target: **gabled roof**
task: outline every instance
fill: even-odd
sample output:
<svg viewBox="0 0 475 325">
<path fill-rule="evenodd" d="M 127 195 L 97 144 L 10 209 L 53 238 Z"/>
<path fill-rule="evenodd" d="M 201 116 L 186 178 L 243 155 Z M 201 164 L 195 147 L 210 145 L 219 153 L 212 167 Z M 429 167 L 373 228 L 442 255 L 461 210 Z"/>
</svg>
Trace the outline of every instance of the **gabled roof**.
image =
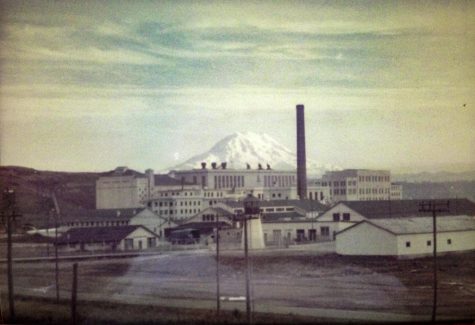
<svg viewBox="0 0 475 325">
<path fill-rule="evenodd" d="M 188 229 L 199 230 L 201 235 L 202 234 L 207 234 L 213 232 L 213 231 L 216 227 L 217 222 L 190 222 L 192 223 L 188 223 L 182 224 L 172 229 L 171 232 L 175 230 Z M 219 221 L 218 224 L 220 229 L 230 228 L 231 226 L 227 223 L 223 221 Z"/>
<path fill-rule="evenodd" d="M 96 221 L 125 220 L 129 220 L 138 214 L 147 209 L 148 208 L 129 208 L 125 209 L 87 209 L 83 209 L 71 210 L 66 213 L 62 216 L 62 222 L 73 221 Z M 149 211 L 153 213 L 150 209 Z"/>
<path fill-rule="evenodd" d="M 391 218 L 380 219 L 364 220 L 337 233 L 337 235 L 350 230 L 364 223 L 369 224 L 395 235 L 416 234 L 433 233 L 433 221 L 432 217 L 426 217 L 400 218 L 389 219 Z M 475 218 L 471 216 L 461 215 L 456 216 L 447 216 L 437 217 L 437 232 L 453 232 L 475 230 Z"/>
<path fill-rule="evenodd" d="M 420 203 L 427 200 L 385 200 L 381 201 L 342 201 L 337 204 L 343 204 L 365 217 L 369 219 L 380 218 L 421 217 L 429 215 L 426 213 L 419 212 L 420 207 Z M 475 203 L 467 199 L 448 199 L 444 200 L 434 200 L 442 203 L 449 202 L 449 212 L 437 212 L 438 216 L 449 215 L 466 215 L 475 216 Z"/>
<path fill-rule="evenodd" d="M 137 229 L 141 228 L 149 232 L 152 236 L 157 236 L 156 234 L 146 228 L 142 226 L 136 225 L 137 226 L 130 225 L 125 226 L 105 227 L 93 227 L 77 228 L 73 228 L 69 230 L 61 236 L 58 240 L 58 244 L 63 244 L 72 243 L 70 244 L 85 242 L 85 243 L 98 242 L 119 242 L 131 233 Z"/>
<path fill-rule="evenodd" d="M 314 200 L 263 200 L 259 201 L 260 208 L 273 207 L 281 207 L 286 206 L 297 207 L 302 209 L 306 211 L 324 211 L 328 210 L 328 207 Z M 221 203 L 228 205 L 233 208 L 243 208 L 243 201 L 225 201 Z"/>
</svg>

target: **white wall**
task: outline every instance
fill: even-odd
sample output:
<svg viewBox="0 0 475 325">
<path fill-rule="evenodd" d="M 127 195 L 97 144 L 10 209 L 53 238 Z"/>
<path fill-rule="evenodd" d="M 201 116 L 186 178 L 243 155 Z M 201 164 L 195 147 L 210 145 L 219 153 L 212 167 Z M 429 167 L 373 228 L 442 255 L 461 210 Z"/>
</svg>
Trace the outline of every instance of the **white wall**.
<svg viewBox="0 0 475 325">
<path fill-rule="evenodd" d="M 437 251 L 440 252 L 461 251 L 468 250 L 475 250 L 475 230 L 469 230 L 471 231 L 448 232 L 437 233 Z M 398 255 L 402 256 L 407 255 L 414 255 L 433 254 L 433 237 L 431 233 L 426 234 L 417 234 L 399 235 L 397 239 L 397 247 Z M 406 247 L 406 242 L 410 242 L 410 247 Z M 428 241 L 432 242 L 430 246 L 426 245 Z M 451 244 L 447 244 L 449 239 L 451 240 Z"/>
<path fill-rule="evenodd" d="M 140 202 L 139 192 L 139 187 L 136 179 L 132 176 L 117 176 L 113 177 L 101 177 L 96 182 L 96 209 L 111 209 L 134 208 L 143 206 Z"/>
<path fill-rule="evenodd" d="M 125 238 L 121 241 L 118 247 L 118 249 L 125 250 L 125 240 L 128 239 L 133 239 L 133 250 L 138 250 L 139 248 L 139 243 L 141 240 L 142 244 L 142 249 L 152 248 L 148 246 L 148 238 L 156 238 L 157 244 L 159 239 L 153 235 L 148 231 L 142 228 L 137 228 L 136 230 L 131 233 Z"/>
<path fill-rule="evenodd" d="M 390 233 L 365 222 L 363 222 L 344 232 L 337 234 L 336 239 L 336 250 L 337 254 L 346 255 L 397 255 L 397 249 L 396 245 L 397 241 L 396 236 Z"/>
<path fill-rule="evenodd" d="M 363 220 L 367 220 L 362 215 L 343 204 L 339 203 L 327 211 L 317 218 L 318 221 L 333 221 L 333 214 L 336 213 L 340 213 L 340 219 L 341 221 L 343 217 L 343 213 L 349 213 L 350 215 L 350 221 L 353 222 L 358 222 Z"/>
</svg>

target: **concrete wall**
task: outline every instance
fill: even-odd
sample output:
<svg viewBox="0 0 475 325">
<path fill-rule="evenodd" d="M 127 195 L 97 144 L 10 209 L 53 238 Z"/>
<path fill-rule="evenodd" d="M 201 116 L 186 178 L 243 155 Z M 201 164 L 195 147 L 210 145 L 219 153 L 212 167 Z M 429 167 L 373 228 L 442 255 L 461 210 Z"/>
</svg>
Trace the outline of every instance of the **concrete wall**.
<svg viewBox="0 0 475 325">
<path fill-rule="evenodd" d="M 140 202 L 140 194 L 145 190 L 141 190 L 143 184 L 138 184 L 136 179 L 132 176 L 116 176 L 112 177 L 101 177 L 96 182 L 96 209 L 117 209 L 141 207 L 144 205 Z"/>
<path fill-rule="evenodd" d="M 469 231 L 447 232 L 437 233 L 437 252 L 443 252 L 459 251 L 470 250 L 475 250 L 475 233 L 474 229 Z M 397 239 L 397 251 L 399 256 L 410 255 L 429 255 L 433 253 L 433 237 L 431 233 L 425 234 L 417 234 L 399 235 Z M 410 242 L 410 247 L 406 247 L 406 242 Z M 430 245 L 427 244 L 430 240 Z"/>
<path fill-rule="evenodd" d="M 336 239 L 336 253 L 343 255 L 397 255 L 397 239 L 395 235 L 369 224 L 364 222 L 344 232 L 337 234 Z"/>
<path fill-rule="evenodd" d="M 284 245 L 285 243 L 290 244 L 295 243 L 298 237 L 297 230 L 303 230 L 304 240 L 323 241 L 333 240 L 333 236 L 338 230 L 339 225 L 332 222 L 313 222 L 309 221 L 303 222 L 295 222 L 287 221 L 285 222 L 267 222 L 262 224 L 265 242 L 269 245 Z M 322 227 L 328 228 L 328 235 L 322 233 Z M 314 230 L 316 238 L 312 239 L 311 230 Z"/>
<path fill-rule="evenodd" d="M 261 249 L 265 248 L 265 247 L 262 224 L 260 218 L 255 218 L 247 221 L 247 227 L 248 245 L 249 249 Z M 243 228 L 242 235 L 242 247 L 244 247 L 244 230 Z"/>
</svg>

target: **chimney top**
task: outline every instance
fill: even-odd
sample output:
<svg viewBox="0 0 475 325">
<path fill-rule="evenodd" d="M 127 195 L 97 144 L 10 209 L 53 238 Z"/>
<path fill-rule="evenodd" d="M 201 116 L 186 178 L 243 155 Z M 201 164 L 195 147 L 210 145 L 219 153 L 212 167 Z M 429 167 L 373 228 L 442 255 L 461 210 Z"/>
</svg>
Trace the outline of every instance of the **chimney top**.
<svg viewBox="0 0 475 325">
<path fill-rule="evenodd" d="M 206 162 L 201 162 L 201 165 L 202 169 L 206 169 Z"/>
</svg>

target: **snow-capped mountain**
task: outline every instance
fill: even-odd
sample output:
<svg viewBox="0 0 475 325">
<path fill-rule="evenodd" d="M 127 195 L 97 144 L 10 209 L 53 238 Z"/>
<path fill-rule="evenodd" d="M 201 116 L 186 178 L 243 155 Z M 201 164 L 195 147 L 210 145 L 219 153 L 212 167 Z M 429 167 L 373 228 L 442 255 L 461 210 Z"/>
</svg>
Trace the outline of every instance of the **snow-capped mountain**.
<svg viewBox="0 0 475 325">
<path fill-rule="evenodd" d="M 209 167 L 213 161 L 219 164 L 226 161 L 228 168 L 242 169 L 246 168 L 246 164 L 250 164 L 252 169 L 256 169 L 259 163 L 265 168 L 268 163 L 272 169 L 281 170 L 296 170 L 296 154 L 268 135 L 249 132 L 243 133 L 237 132 L 224 138 L 218 142 L 208 151 L 193 157 L 181 164 L 170 168 L 170 170 L 182 170 L 202 167 L 200 162 L 206 162 Z M 307 158 L 307 173 L 310 175 L 320 175 L 329 170 L 337 170 L 341 168 L 330 165 L 321 165 Z"/>
</svg>

